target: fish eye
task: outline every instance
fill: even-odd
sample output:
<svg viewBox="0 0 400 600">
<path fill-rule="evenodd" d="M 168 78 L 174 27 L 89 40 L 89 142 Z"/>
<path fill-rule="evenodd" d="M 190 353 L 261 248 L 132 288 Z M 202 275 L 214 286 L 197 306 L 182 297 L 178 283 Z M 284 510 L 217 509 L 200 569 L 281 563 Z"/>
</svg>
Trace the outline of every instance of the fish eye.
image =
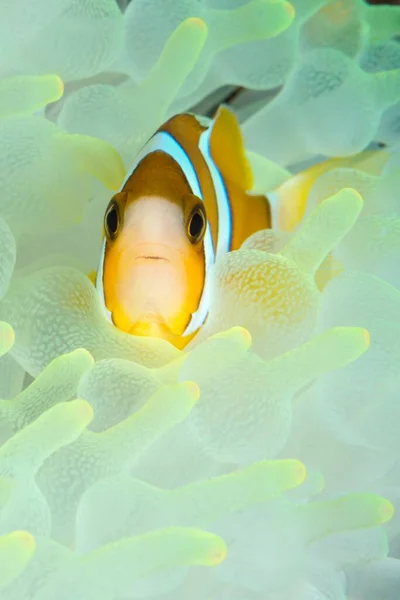
<svg viewBox="0 0 400 600">
<path fill-rule="evenodd" d="M 196 243 L 200 242 L 203 238 L 205 234 L 206 228 L 206 216 L 205 211 L 203 205 L 197 205 L 190 215 L 187 224 L 187 234 L 188 238 L 191 243 Z"/>
<path fill-rule="evenodd" d="M 105 214 L 104 225 L 106 235 L 110 240 L 115 239 L 118 233 L 120 225 L 120 217 L 118 205 L 116 201 L 112 200 L 109 205 L 107 209 Z"/>
</svg>

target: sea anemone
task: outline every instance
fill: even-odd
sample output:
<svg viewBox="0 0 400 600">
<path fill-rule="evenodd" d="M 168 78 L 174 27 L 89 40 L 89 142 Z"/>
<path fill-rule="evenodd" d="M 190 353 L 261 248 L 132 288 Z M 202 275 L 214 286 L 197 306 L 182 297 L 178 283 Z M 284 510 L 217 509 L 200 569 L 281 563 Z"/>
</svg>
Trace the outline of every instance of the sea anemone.
<svg viewBox="0 0 400 600">
<path fill-rule="evenodd" d="M 22 0 L 2 3 L 1 13 L 0 153 L 0 600 L 111 600 L 155 598 L 165 600 L 396 600 L 400 587 L 400 521 L 393 511 L 400 502 L 400 196 L 400 81 L 400 7 L 369 5 L 360 0 L 113 0 Z M 124 334 L 105 319 L 96 290 L 88 276 L 98 263 L 103 213 L 113 190 L 118 190 L 140 147 L 168 117 L 185 110 L 210 116 L 221 102 L 230 102 L 239 119 L 255 179 L 254 190 L 276 197 L 291 227 L 260 231 L 215 264 L 212 272 L 211 309 L 204 327 L 183 352 L 162 340 Z M 315 165 L 312 182 L 302 171 Z"/>
</svg>

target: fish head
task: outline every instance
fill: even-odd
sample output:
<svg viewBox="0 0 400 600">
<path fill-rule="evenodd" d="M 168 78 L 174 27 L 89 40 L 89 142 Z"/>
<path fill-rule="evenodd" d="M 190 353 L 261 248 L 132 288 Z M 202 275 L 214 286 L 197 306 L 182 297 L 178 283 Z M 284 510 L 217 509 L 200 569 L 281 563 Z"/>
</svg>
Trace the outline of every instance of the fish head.
<svg viewBox="0 0 400 600">
<path fill-rule="evenodd" d="M 184 347 L 191 337 L 183 335 L 193 313 L 197 310 L 205 282 L 204 238 L 207 226 L 207 217 L 204 204 L 182 180 L 182 176 L 168 156 L 157 156 L 154 152 L 144 160 L 123 190 L 112 198 L 105 212 L 104 225 L 105 240 L 102 275 L 102 284 L 105 304 L 115 326 L 130 334 L 164 338 L 178 347 Z"/>
</svg>

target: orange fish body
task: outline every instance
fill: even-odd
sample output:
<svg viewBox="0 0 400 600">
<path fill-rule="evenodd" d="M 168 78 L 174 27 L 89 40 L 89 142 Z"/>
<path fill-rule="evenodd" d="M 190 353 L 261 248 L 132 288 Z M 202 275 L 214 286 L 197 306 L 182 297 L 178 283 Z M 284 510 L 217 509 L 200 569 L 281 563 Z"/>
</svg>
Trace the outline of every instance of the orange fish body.
<svg viewBox="0 0 400 600">
<path fill-rule="evenodd" d="M 227 252 L 238 249 L 247 238 L 257 231 L 271 227 L 271 212 L 268 200 L 265 196 L 248 194 L 253 185 L 251 168 L 246 158 L 239 126 L 233 113 L 225 107 L 221 107 L 212 121 L 190 114 L 177 115 L 162 125 L 138 154 L 135 163 L 120 192 L 112 198 L 105 215 L 102 254 L 95 283 L 104 304 L 106 314 L 118 329 L 134 334 L 164 338 L 179 348 L 183 348 L 194 336 L 204 323 L 209 309 L 210 267 Z"/>
</svg>

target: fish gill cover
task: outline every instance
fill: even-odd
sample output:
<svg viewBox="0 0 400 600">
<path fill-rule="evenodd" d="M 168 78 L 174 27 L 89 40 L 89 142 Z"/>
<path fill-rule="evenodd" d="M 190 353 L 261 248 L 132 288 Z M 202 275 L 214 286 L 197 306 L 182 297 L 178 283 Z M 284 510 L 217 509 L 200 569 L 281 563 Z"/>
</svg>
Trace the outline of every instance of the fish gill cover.
<svg viewBox="0 0 400 600">
<path fill-rule="evenodd" d="M 400 32 L 400 7 L 367 5 L 360 0 L 138 0 L 118 4 L 113 0 L 18 0 L 0 5 L 0 440 L 0 599 L 5 600 L 120 600 L 153 598 L 163 600 L 394 600 L 400 598 L 400 519 L 393 510 L 400 502 L 400 46 L 395 36 Z M 302 189 L 304 217 L 291 233 L 274 229 L 253 235 L 238 252 L 226 255 L 213 269 L 211 312 L 204 328 L 185 353 L 160 340 L 132 337 L 105 321 L 95 289 L 86 274 L 97 266 L 103 213 L 113 190 L 118 190 L 139 148 L 161 123 L 176 112 L 209 106 L 226 85 L 254 91 L 236 105 L 258 192 L 288 186 L 290 202 L 297 196 L 291 177 L 304 167 L 334 157 L 339 158 Z M 377 142 L 386 145 L 383 151 L 357 155 Z"/>
</svg>

